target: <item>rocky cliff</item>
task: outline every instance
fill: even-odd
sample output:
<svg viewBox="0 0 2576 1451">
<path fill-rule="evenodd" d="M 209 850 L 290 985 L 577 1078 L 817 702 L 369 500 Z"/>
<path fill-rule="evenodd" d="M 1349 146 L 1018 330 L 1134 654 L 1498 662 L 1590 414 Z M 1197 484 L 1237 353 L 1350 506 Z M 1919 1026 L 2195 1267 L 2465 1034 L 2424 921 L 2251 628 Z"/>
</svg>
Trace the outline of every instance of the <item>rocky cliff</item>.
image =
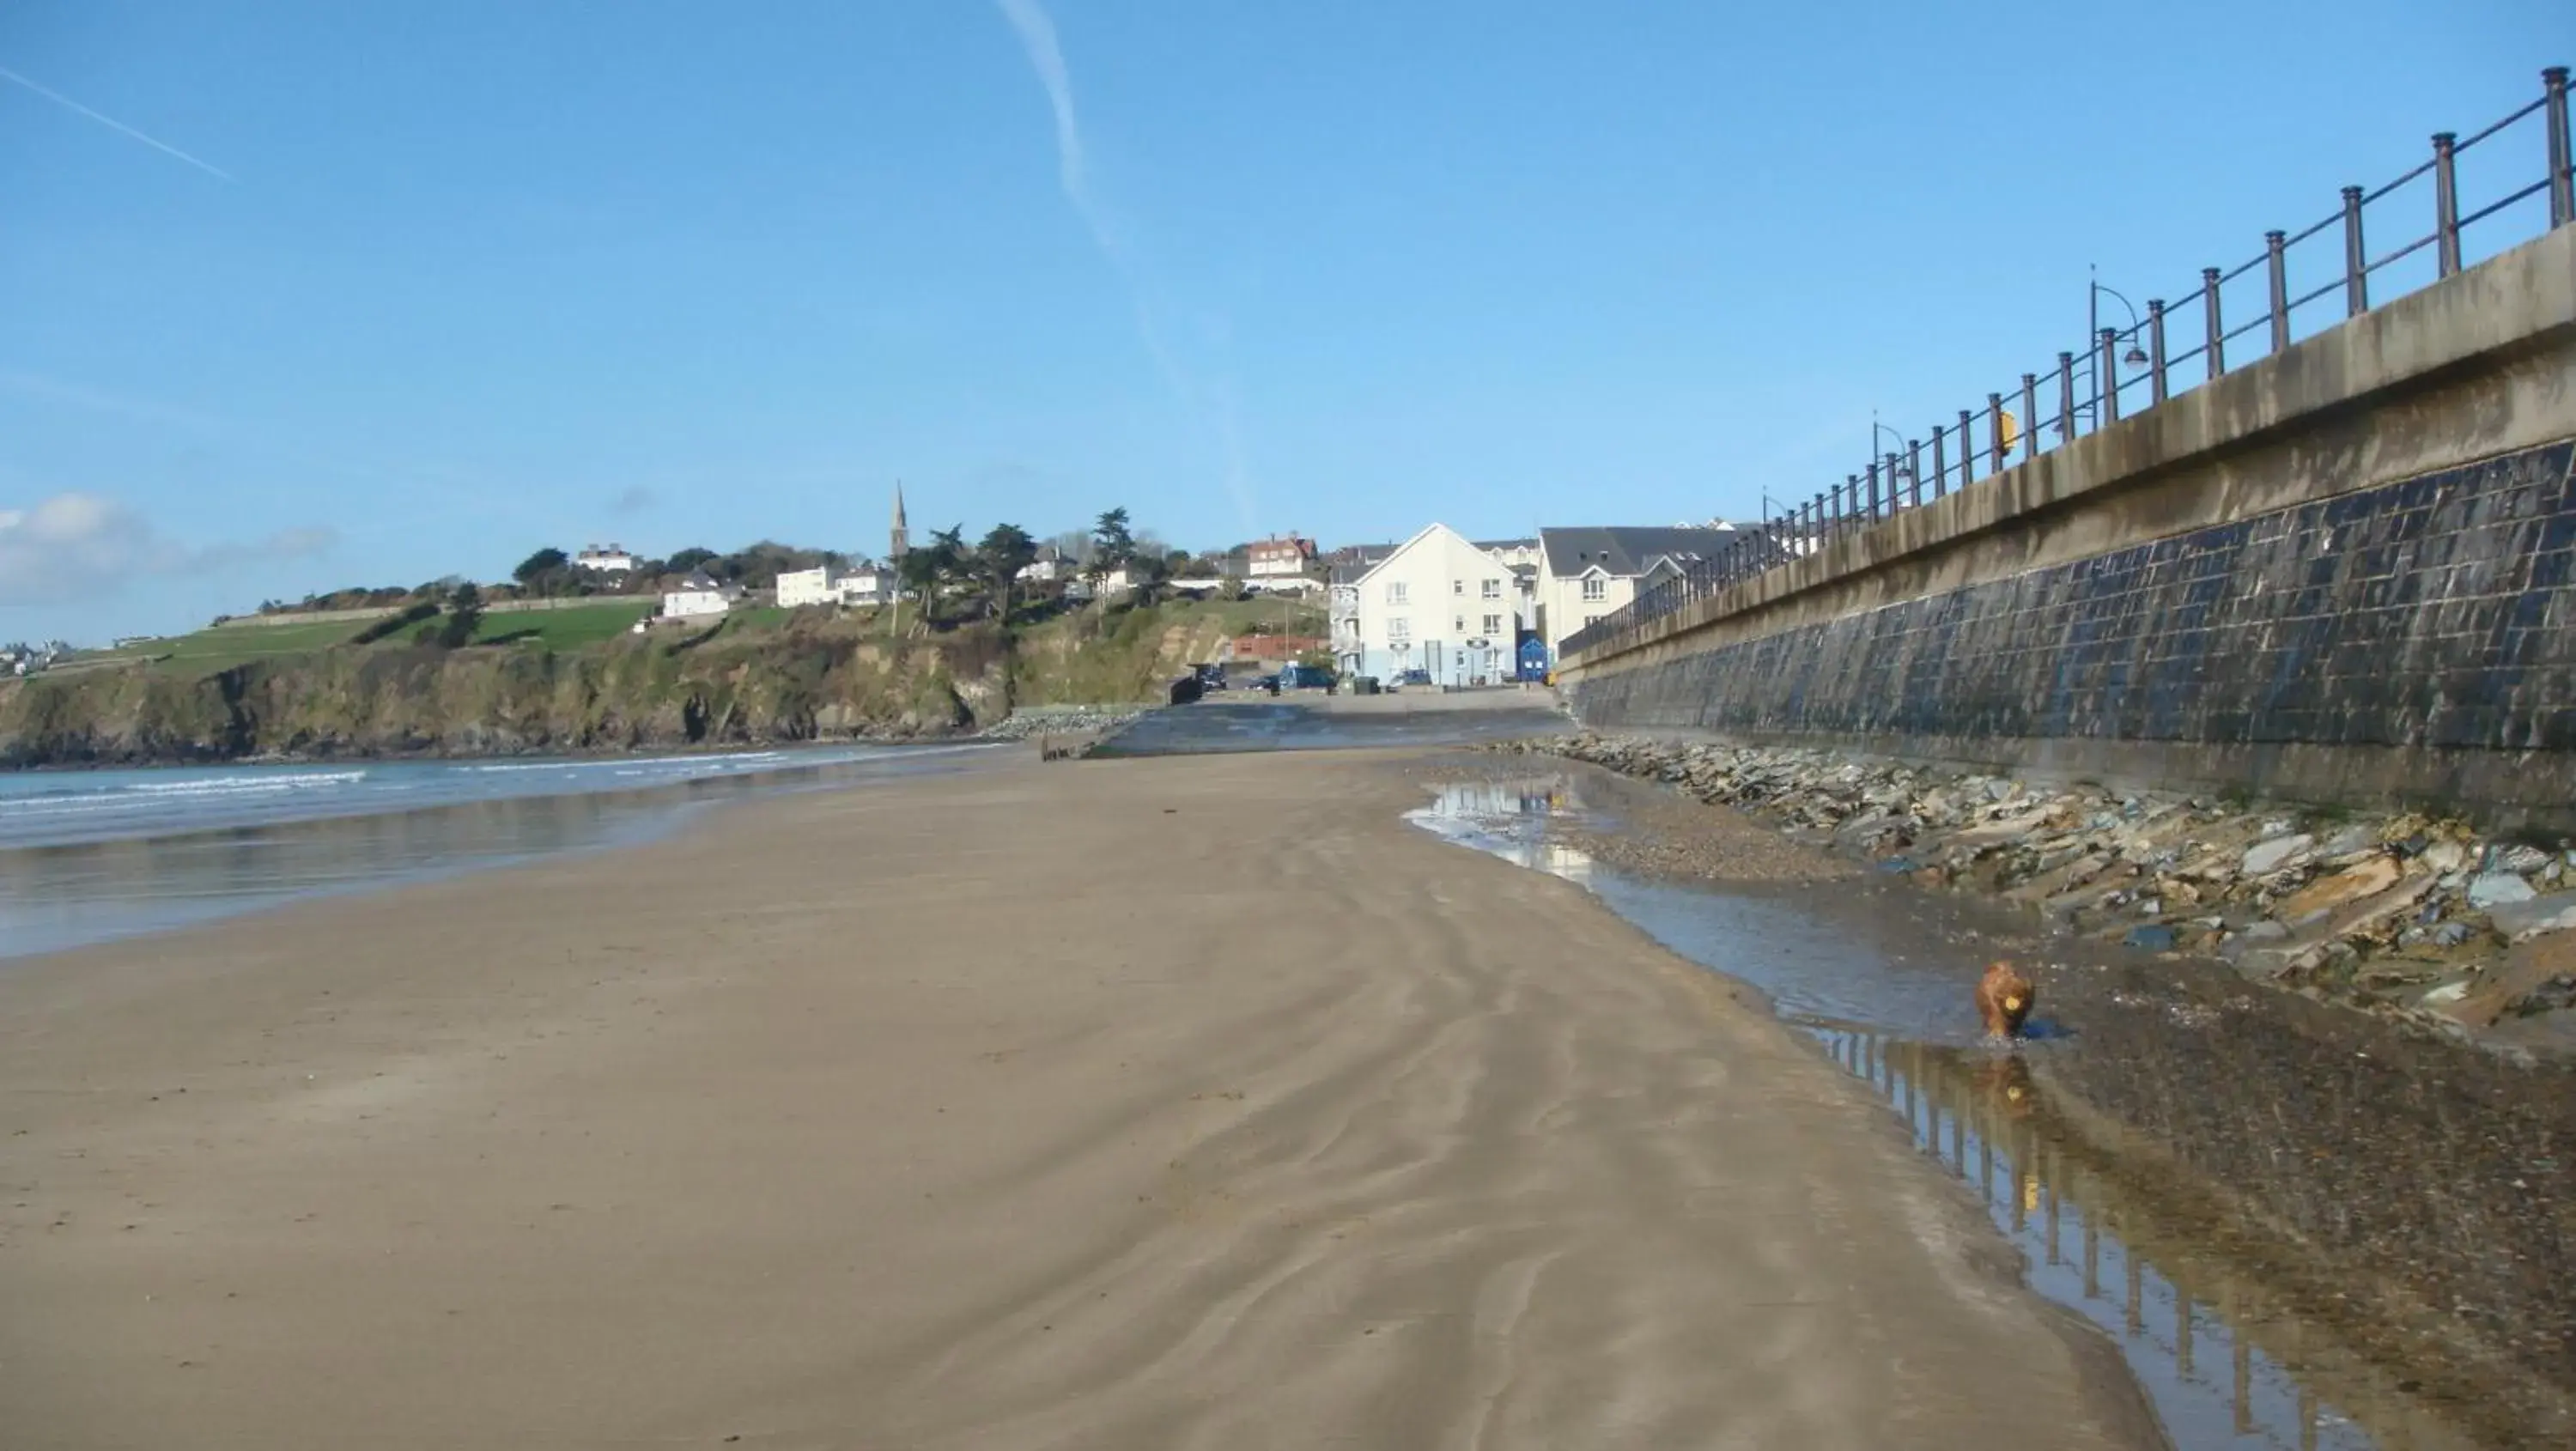
<svg viewBox="0 0 2576 1451">
<path fill-rule="evenodd" d="M 505 647 L 442 650 L 410 646 L 345 647 L 203 673 L 152 667 L 63 673 L 0 685 L 0 764 L 20 766 L 206 762 L 262 757 L 504 754 L 950 734 L 1009 713 L 1011 651 L 992 630 L 967 630 L 925 641 L 870 641 L 783 631 L 693 645 L 643 636 L 567 652 Z"/>
<path fill-rule="evenodd" d="M 172 661 L 60 672 L 0 683 L 0 767 L 208 762 L 259 758 L 553 753 L 861 738 L 901 739 L 964 733 L 1006 718 L 1015 705 L 1135 702 L 1159 697 L 1164 682 L 1191 662 L 1210 659 L 1241 607 L 1179 604 L 1077 611 L 1013 635 L 988 622 L 899 641 L 850 619 L 800 619 L 766 629 L 738 621 L 690 636 L 663 631 L 561 650 L 524 642 L 446 650 L 405 643 L 337 646 L 277 659 L 193 670 Z"/>
</svg>

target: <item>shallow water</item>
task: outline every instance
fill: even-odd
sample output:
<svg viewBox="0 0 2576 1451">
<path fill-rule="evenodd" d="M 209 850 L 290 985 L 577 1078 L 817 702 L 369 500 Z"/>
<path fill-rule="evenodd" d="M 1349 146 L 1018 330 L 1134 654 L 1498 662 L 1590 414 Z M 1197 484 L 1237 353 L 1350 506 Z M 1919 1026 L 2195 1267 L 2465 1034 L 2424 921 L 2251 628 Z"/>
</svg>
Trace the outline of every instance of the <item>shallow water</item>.
<svg viewBox="0 0 2576 1451">
<path fill-rule="evenodd" d="M 2457 1353 L 2459 1325 L 2382 1279 L 2383 1265 L 2322 1252 L 2282 1226 L 2349 1207 L 2346 1159 L 2320 1114 L 2258 1114 L 2315 1094 L 2315 1073 L 2241 1053 L 2226 1060 L 2227 1084 L 2210 1082 L 2211 1042 L 2241 1035 L 2259 1009 L 2144 991 L 2118 974 L 2066 974 L 2055 1014 L 2044 990 L 2035 1040 L 2008 1051 L 1981 1043 L 1969 991 L 1977 958 L 1923 915 L 1892 907 L 1882 884 L 1842 882 L 1822 887 L 1730 887 L 1651 880 L 1604 865 L 1561 839 L 1572 828 L 1608 825 L 1572 777 L 1445 783 L 1408 819 L 1448 840 L 1577 882 L 1674 952 L 1753 987 L 1904 1118 L 1918 1147 L 1962 1180 L 2027 1260 L 2030 1285 L 2112 1336 L 2179 1447 L 2414 1448 L 2568 1444 L 2566 1398 L 2515 1366 Z M 2369 1191 L 2427 1203 L 2424 1220 L 2456 1238 L 2455 1201 L 2482 1188 L 2432 1146 L 2419 1184 L 2379 1174 Z M 2540 1171 L 2559 1172 L 2551 1142 L 2500 1112 L 2470 1130 L 2445 1098 L 2453 1133 L 2507 1140 Z M 2149 1104 L 2188 1096 L 2227 1121 L 2175 1161 L 2176 1116 Z M 2535 1239 L 2555 1233 L 2556 1220 L 2515 1227 L 2483 1211 L 2474 1232 Z M 2439 1095 L 2404 1078 L 2333 1089 L 2341 1096 Z M 2282 1162 L 2265 1179 L 2228 1155 Z M 2207 1180 L 2187 1167 L 2195 1155 L 2227 1166 Z M 2543 1308 L 2503 1307 L 2504 1322 L 2541 1319 Z M 2419 1241 L 2392 1247 L 2397 1254 L 2429 1253 Z M 2414 1126 L 2379 1122 L 2380 1136 Z"/>
<path fill-rule="evenodd" d="M 345 769 L 243 767 L 164 771 L 67 772 L 0 778 L 0 948 L 0 958 L 30 955 L 200 923 L 305 898 L 374 888 L 647 840 L 677 828 L 700 808 L 759 796 L 966 768 L 994 746 L 842 747 L 661 758 L 367 765 Z"/>
</svg>

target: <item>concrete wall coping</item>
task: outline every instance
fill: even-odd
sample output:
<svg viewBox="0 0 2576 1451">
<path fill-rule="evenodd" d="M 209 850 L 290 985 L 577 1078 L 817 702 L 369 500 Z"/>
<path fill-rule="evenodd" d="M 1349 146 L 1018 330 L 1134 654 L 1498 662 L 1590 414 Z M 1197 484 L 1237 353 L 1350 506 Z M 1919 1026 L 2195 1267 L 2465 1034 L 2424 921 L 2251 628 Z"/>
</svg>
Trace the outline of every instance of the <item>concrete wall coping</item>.
<svg viewBox="0 0 2576 1451">
<path fill-rule="evenodd" d="M 1735 615 L 1759 610 L 2100 494 L 2138 484 L 2209 456 L 2254 446 L 2285 429 L 2431 383 L 2486 359 L 2547 347 L 2576 326 L 2576 226 L 2566 226 L 2198 386 L 1943 497 L 1826 541 L 1817 551 L 1725 588 L 1560 662 L 1560 677 L 1574 679 L 1649 646 Z"/>
</svg>

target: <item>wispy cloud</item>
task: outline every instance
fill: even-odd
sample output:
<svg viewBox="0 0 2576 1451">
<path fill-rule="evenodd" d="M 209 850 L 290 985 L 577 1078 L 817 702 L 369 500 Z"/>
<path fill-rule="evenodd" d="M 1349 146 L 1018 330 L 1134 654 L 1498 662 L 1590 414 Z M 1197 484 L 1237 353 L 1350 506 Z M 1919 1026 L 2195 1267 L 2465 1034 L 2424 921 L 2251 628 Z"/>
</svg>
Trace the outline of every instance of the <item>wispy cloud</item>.
<svg viewBox="0 0 2576 1451">
<path fill-rule="evenodd" d="M 237 180 L 229 172 L 63 95 L 11 70 L 0 68 L 0 80 L 5 80 L 108 128 L 227 182 Z"/>
<path fill-rule="evenodd" d="M 259 540 L 193 547 L 166 538 L 148 520 L 116 500 L 81 492 L 62 492 L 25 507 L 0 509 L 0 606 L 57 605 L 82 602 L 110 595 L 140 577 L 213 573 L 248 566 L 308 557 L 328 551 L 338 540 L 334 531 L 318 527 L 288 529 Z"/>
<path fill-rule="evenodd" d="M 1205 410 L 1225 452 L 1225 482 L 1247 530 L 1255 526 L 1254 485 L 1244 459 L 1230 384 L 1220 379 L 1213 387 L 1197 387 L 1166 338 L 1152 286 L 1118 217 L 1101 197 L 1090 173 L 1071 77 L 1052 19 L 1039 0 L 996 0 L 1001 12 L 1014 30 L 1049 101 L 1054 124 L 1060 187 L 1128 291 L 1139 337 L 1167 384 L 1186 401 Z"/>
<path fill-rule="evenodd" d="M 638 514 L 654 507 L 660 502 L 659 496 L 652 488 L 636 483 L 621 490 L 610 500 L 609 508 L 612 513 L 623 516 Z"/>
<path fill-rule="evenodd" d="M 410 460 L 355 460 L 318 454 L 297 440 L 280 437 L 278 429 L 252 426 L 201 411 L 12 368 L 0 367 L 0 396 L 114 415 L 195 434 L 301 469 L 405 485 L 430 485 L 473 497 L 476 507 L 489 511 L 520 510 L 526 503 L 526 491 L 476 474 Z"/>
</svg>

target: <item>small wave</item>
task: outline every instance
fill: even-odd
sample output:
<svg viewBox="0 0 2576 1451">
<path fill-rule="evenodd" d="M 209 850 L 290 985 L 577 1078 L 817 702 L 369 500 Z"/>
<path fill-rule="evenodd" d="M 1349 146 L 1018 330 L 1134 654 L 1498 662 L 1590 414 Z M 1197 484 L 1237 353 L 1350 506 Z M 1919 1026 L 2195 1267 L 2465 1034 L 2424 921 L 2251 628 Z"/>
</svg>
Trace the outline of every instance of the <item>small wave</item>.
<svg viewBox="0 0 2576 1451">
<path fill-rule="evenodd" d="M 209 777 L 168 781 L 130 783 L 119 788 L 119 792 L 158 797 L 269 794 L 351 785 L 366 780 L 366 770 L 268 775 L 253 777 Z"/>
<path fill-rule="evenodd" d="M 462 768 L 471 773 L 492 774 L 555 771 L 568 773 L 605 771 L 621 775 L 639 774 L 647 767 L 693 767 L 701 769 L 722 769 L 732 765 L 769 763 L 784 759 L 784 752 L 768 751 L 708 756 L 680 756 L 659 758 L 497 763 L 476 764 Z"/>
</svg>

